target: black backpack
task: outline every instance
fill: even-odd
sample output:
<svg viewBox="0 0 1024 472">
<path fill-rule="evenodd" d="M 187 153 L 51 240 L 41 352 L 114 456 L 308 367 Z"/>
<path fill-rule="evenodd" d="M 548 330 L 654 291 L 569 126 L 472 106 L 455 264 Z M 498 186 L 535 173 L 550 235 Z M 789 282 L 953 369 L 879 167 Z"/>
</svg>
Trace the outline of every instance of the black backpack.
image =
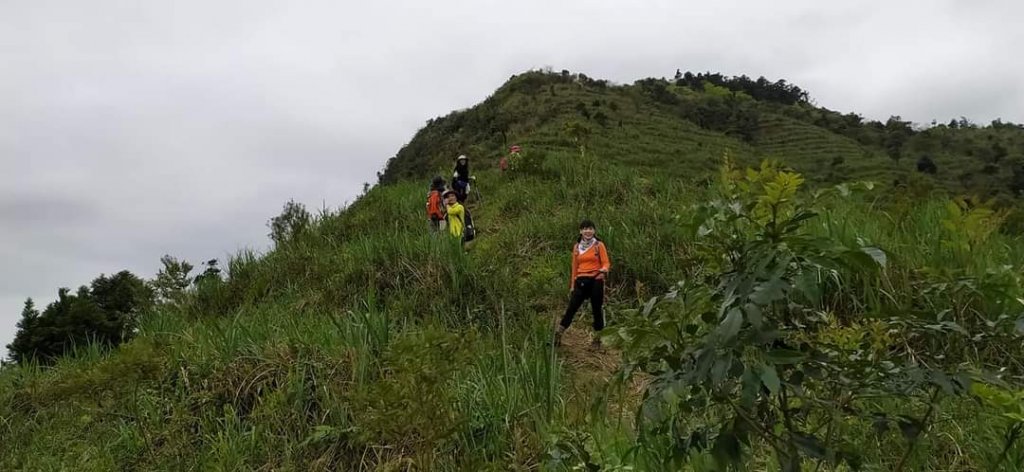
<svg viewBox="0 0 1024 472">
<path fill-rule="evenodd" d="M 464 242 L 472 241 L 475 237 L 475 229 L 473 223 L 472 217 L 468 207 L 464 207 L 464 225 L 465 225 L 462 238 Z"/>
</svg>

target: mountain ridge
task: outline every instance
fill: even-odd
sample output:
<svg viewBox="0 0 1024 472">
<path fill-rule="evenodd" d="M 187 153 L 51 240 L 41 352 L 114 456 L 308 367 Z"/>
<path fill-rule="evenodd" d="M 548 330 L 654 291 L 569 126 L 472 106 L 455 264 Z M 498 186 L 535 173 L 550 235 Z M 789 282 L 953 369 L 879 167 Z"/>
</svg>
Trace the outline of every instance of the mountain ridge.
<svg viewBox="0 0 1024 472">
<path fill-rule="evenodd" d="M 887 186 L 921 186 L 955 194 L 974 194 L 1011 203 L 1024 189 L 1024 127 L 995 120 L 991 125 L 979 127 L 963 118 L 917 130 L 897 115 L 884 122 L 866 120 L 853 112 L 844 114 L 813 105 L 807 92 L 782 80 L 775 82 L 714 74 L 678 74 L 675 80 L 645 78 L 628 85 L 617 85 L 568 72 L 532 71 L 515 75 L 478 105 L 431 120 L 389 160 L 379 179 L 382 184 L 405 178 L 425 178 L 461 153 L 496 160 L 513 144 L 549 152 L 574 149 L 560 128 L 567 122 L 580 121 L 591 129 L 591 151 L 611 161 L 626 159 L 631 164 L 647 165 L 680 175 L 706 175 L 716 168 L 726 148 L 739 163 L 750 165 L 765 159 L 775 159 L 822 184 L 869 178 Z M 780 102 L 753 98 L 742 90 L 776 90 L 776 85 L 796 89 Z"/>
</svg>

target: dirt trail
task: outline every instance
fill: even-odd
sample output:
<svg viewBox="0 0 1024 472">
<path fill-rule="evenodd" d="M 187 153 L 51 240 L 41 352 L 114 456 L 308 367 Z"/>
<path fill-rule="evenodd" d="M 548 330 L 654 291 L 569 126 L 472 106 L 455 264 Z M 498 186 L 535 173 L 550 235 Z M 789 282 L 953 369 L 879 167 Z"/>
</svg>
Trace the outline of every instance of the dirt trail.
<svg viewBox="0 0 1024 472">
<path fill-rule="evenodd" d="M 587 327 L 572 327 L 563 334 L 561 347 L 558 348 L 558 352 L 564 363 L 576 371 L 583 371 L 603 374 L 604 377 L 611 377 L 620 366 L 621 354 L 618 350 L 605 346 L 597 349 L 591 348 L 591 330 Z"/>
<path fill-rule="evenodd" d="M 561 346 L 557 348 L 557 355 L 570 375 L 570 381 L 573 385 L 569 400 L 588 403 L 611 382 L 621 366 L 621 351 L 607 346 L 596 349 L 591 347 L 591 331 L 588 326 L 571 328 L 563 334 Z M 623 387 L 617 387 L 608 392 L 612 395 L 607 398 L 608 415 L 630 421 L 643 396 L 644 391 L 649 383 L 650 377 L 638 373 Z"/>
</svg>

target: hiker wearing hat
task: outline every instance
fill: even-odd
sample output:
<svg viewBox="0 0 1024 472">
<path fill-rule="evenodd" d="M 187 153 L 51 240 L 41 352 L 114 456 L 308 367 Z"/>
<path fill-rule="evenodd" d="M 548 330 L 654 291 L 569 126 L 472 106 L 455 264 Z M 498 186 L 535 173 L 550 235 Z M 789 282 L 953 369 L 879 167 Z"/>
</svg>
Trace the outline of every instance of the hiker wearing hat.
<svg viewBox="0 0 1024 472">
<path fill-rule="evenodd" d="M 461 239 L 465 225 L 465 208 L 458 202 L 456 190 L 449 189 L 443 193 L 446 206 L 447 206 L 446 217 L 449 233 L 453 236 Z"/>
<path fill-rule="evenodd" d="M 471 178 L 469 169 L 468 158 L 466 155 L 459 155 L 456 159 L 452 182 L 452 189 L 455 190 L 457 199 L 460 203 L 465 202 L 470 190 L 470 182 Z"/>
<path fill-rule="evenodd" d="M 560 345 L 562 335 L 571 324 L 576 313 L 586 300 L 590 300 L 593 316 L 594 335 L 591 346 L 598 349 L 601 345 L 599 333 L 605 325 L 602 307 L 604 299 L 604 283 L 611 266 L 611 262 L 604 244 L 596 236 L 596 228 L 594 222 L 584 219 L 579 226 L 579 237 L 577 243 L 573 245 L 570 284 L 570 301 L 565 313 L 554 332 L 555 346 Z"/>
<path fill-rule="evenodd" d="M 459 203 L 457 197 L 457 192 L 453 190 L 447 190 L 443 195 L 447 206 L 446 219 L 448 228 L 450 235 L 459 239 L 464 246 L 475 237 L 475 231 L 469 210 Z"/>
<path fill-rule="evenodd" d="M 442 195 L 445 189 L 444 184 L 444 179 L 440 176 L 436 176 L 433 180 L 427 196 L 426 211 L 430 227 L 431 233 L 438 233 L 444 229 L 445 211 Z"/>
</svg>

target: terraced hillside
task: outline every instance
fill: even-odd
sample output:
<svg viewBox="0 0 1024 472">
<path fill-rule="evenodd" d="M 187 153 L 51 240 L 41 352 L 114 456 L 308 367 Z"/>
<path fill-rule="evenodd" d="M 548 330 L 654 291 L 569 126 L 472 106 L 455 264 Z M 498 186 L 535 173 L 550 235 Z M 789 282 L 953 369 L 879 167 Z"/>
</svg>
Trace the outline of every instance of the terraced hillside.
<svg viewBox="0 0 1024 472">
<path fill-rule="evenodd" d="M 420 177 L 447 166 L 456 154 L 471 154 L 487 166 L 493 166 L 509 144 L 515 143 L 534 151 L 551 152 L 574 147 L 563 128 L 568 122 L 579 121 L 589 129 L 588 150 L 611 165 L 621 164 L 699 180 L 717 168 L 725 149 L 740 163 L 751 164 L 764 159 L 776 159 L 816 182 L 837 182 L 862 178 L 888 185 L 922 184 L 954 194 L 998 196 L 1009 202 L 1024 188 L 1024 129 L 1017 125 L 997 123 L 990 127 L 937 125 L 921 132 L 895 117 L 887 123 L 869 122 L 854 114 L 843 115 L 805 102 L 789 104 L 755 100 L 743 93 L 719 88 L 700 91 L 649 78 L 632 85 L 616 85 L 565 72 L 559 74 L 534 71 L 515 76 L 479 105 L 433 120 L 390 160 L 381 181 L 392 182 L 403 178 Z M 926 158 L 937 164 L 937 172 L 922 171 L 919 161 Z M 698 118 L 712 112 L 722 115 L 712 121 Z"/>
<path fill-rule="evenodd" d="M 869 180 L 883 182 L 890 182 L 897 171 L 897 165 L 882 153 L 859 144 L 853 140 L 781 115 L 767 114 L 762 116 L 756 144 L 756 155 L 762 159 L 773 159 L 783 162 L 806 175 L 812 176 L 823 182 L 840 182 L 850 180 Z"/>
</svg>

